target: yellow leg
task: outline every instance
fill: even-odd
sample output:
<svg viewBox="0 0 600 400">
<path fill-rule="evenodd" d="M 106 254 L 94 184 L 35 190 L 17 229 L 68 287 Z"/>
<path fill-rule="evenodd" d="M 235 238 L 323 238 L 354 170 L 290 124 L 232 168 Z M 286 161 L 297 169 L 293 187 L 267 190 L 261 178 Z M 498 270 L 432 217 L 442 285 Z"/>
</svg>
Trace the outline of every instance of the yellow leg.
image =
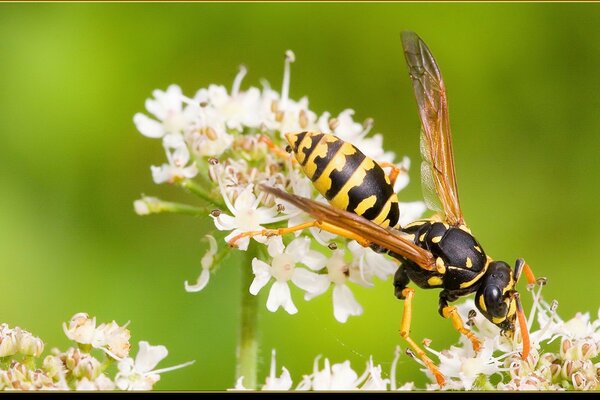
<svg viewBox="0 0 600 400">
<path fill-rule="evenodd" d="M 410 288 L 405 288 L 402 292 L 405 300 L 404 309 L 401 324 L 400 334 L 407 342 L 418 357 L 419 357 L 434 376 L 440 387 L 445 386 L 445 378 L 434 363 L 414 341 L 409 335 L 412 316 L 412 301 L 414 294 L 414 289 Z"/>
<path fill-rule="evenodd" d="M 473 351 L 477 352 L 481 349 L 481 344 L 479 340 L 474 334 L 474 333 L 465 327 L 461 318 L 454 306 L 447 306 L 442 309 L 442 313 L 445 318 L 450 319 L 454 328 L 460 333 L 468 338 L 471 342 L 473 346 Z"/>
<path fill-rule="evenodd" d="M 355 240 L 364 247 L 370 246 L 371 242 L 363 237 L 329 223 L 314 220 L 301 224 L 286 228 L 272 229 L 265 229 L 258 231 L 251 231 L 242 233 L 232 238 L 228 243 L 231 247 L 235 247 L 238 240 L 244 237 L 263 236 L 269 237 L 276 235 L 282 235 L 314 227 L 347 238 L 351 240 Z"/>
<path fill-rule="evenodd" d="M 296 163 L 297 161 L 296 159 L 287 152 L 278 146 L 273 143 L 271 139 L 268 136 L 262 135 L 259 137 L 259 141 L 266 144 L 269 149 L 276 154 L 281 157 L 285 159 L 289 159 L 293 162 L 291 163 Z"/>
</svg>

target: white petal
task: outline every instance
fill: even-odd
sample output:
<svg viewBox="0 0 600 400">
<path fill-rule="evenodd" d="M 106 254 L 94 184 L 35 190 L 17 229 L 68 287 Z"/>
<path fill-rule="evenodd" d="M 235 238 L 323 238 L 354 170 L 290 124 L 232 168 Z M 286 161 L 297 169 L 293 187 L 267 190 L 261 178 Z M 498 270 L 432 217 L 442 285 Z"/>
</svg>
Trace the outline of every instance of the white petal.
<svg viewBox="0 0 600 400">
<path fill-rule="evenodd" d="M 308 251 L 300 261 L 314 271 L 318 271 L 322 269 L 326 265 L 327 261 L 327 257 L 321 253 L 316 251 L 310 250 L 312 251 Z"/>
<path fill-rule="evenodd" d="M 237 227 L 237 223 L 236 218 L 227 214 L 222 213 L 217 217 L 213 217 L 214 222 L 217 229 L 222 230 L 232 230 L 236 228 Z"/>
<path fill-rule="evenodd" d="M 349 360 L 342 363 L 335 364 L 331 367 L 332 373 L 332 379 L 330 385 L 333 390 L 355 389 L 356 381 L 359 375 L 351 368 Z"/>
<path fill-rule="evenodd" d="M 210 270 L 206 268 L 202 268 L 201 274 L 200 275 L 196 283 L 192 285 L 189 284 L 188 281 L 184 281 L 185 290 L 188 292 L 196 292 L 200 291 L 205 288 L 209 281 L 210 275 Z"/>
<path fill-rule="evenodd" d="M 139 349 L 135 361 L 135 370 L 140 373 L 146 373 L 151 371 L 155 368 L 158 363 L 168 355 L 168 351 L 165 346 L 161 345 L 155 346 L 150 345 L 147 341 L 139 341 Z"/>
<path fill-rule="evenodd" d="M 239 239 L 235 241 L 235 243 L 238 249 L 241 250 L 246 251 L 248 247 L 249 243 L 249 238 L 247 237 L 243 237 Z M 227 235 L 224 239 L 225 242 L 228 243 L 235 237 L 242 233 L 243 231 L 239 229 L 235 229 Z"/>
<path fill-rule="evenodd" d="M 284 367 L 282 367 L 282 373 L 279 378 L 275 378 L 267 377 L 266 380 L 266 384 L 262 388 L 262 390 L 289 390 L 293 384 L 289 371 Z"/>
<path fill-rule="evenodd" d="M 257 295 L 260 290 L 268 283 L 271 277 L 270 266 L 261 260 L 254 258 L 252 261 L 252 270 L 255 277 L 249 288 L 250 294 Z"/>
<path fill-rule="evenodd" d="M 235 210 L 246 210 L 251 209 L 256 201 L 256 197 L 253 192 L 253 184 L 249 184 L 242 192 L 241 191 L 235 201 L 234 206 Z"/>
<path fill-rule="evenodd" d="M 310 243 L 310 239 L 306 237 L 299 237 L 290 242 L 285 251 L 289 255 L 297 262 L 301 262 L 304 258 L 309 249 Z"/>
<path fill-rule="evenodd" d="M 329 288 L 330 282 L 327 275 L 323 275 L 312 272 L 302 268 L 296 268 L 291 279 L 294 284 L 307 292 L 305 295 L 305 300 L 309 300 L 325 292 Z"/>
<path fill-rule="evenodd" d="M 268 239 L 267 241 L 268 245 L 268 254 L 272 257 L 274 257 L 283 253 L 285 249 L 281 236 L 274 236 Z"/>
<path fill-rule="evenodd" d="M 293 314 L 297 313 L 297 309 L 294 304 L 291 297 L 291 293 L 289 287 L 286 282 L 275 281 L 272 286 L 267 300 L 267 309 L 272 312 L 275 312 L 280 306 L 284 308 L 289 314 Z"/>
<path fill-rule="evenodd" d="M 162 124 L 155 120 L 148 117 L 144 114 L 140 113 L 136 113 L 134 116 L 134 122 L 137 128 L 144 136 L 152 138 L 161 138 L 165 133 Z"/>
<path fill-rule="evenodd" d="M 355 299 L 350 289 L 345 284 L 336 284 L 333 290 L 333 296 L 334 316 L 339 322 L 344 323 L 346 322 L 349 316 L 357 316 L 362 314 L 362 307 Z"/>
<path fill-rule="evenodd" d="M 151 166 L 151 171 L 153 179 L 153 180 L 156 184 L 160 184 L 168 181 L 171 177 L 171 166 L 167 164 L 164 164 L 158 167 L 156 166 Z"/>
<path fill-rule="evenodd" d="M 420 201 L 415 202 L 399 203 L 400 215 L 399 220 L 400 226 L 408 225 L 410 223 L 420 218 L 423 213 L 427 210 L 425 203 Z"/>
</svg>

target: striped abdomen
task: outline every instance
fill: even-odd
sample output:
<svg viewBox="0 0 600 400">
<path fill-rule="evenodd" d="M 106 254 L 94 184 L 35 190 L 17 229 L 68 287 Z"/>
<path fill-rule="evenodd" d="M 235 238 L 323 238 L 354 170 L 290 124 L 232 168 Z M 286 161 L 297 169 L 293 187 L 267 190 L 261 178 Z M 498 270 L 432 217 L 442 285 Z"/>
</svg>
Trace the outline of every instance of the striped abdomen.
<svg viewBox="0 0 600 400">
<path fill-rule="evenodd" d="M 315 132 L 303 132 L 296 134 L 285 134 L 297 160 L 307 177 L 311 180 L 318 191 L 335 207 L 358 214 L 382 226 L 396 226 L 399 216 L 398 200 L 388 177 L 379 165 L 361 152 L 354 146 L 332 135 Z"/>
</svg>

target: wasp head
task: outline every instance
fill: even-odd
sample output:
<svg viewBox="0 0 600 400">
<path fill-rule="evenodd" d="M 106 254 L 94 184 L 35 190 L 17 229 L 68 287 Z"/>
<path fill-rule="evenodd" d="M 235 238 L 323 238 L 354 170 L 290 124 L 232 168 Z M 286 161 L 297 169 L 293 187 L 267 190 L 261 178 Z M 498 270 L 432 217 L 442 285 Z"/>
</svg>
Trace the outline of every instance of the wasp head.
<svg viewBox="0 0 600 400">
<path fill-rule="evenodd" d="M 500 328 L 508 336 L 512 336 L 514 332 L 518 306 L 516 292 L 514 288 L 517 283 L 512 270 L 507 263 L 500 261 L 493 261 L 489 265 L 486 273 L 476 294 L 476 306 L 485 317 Z"/>
</svg>

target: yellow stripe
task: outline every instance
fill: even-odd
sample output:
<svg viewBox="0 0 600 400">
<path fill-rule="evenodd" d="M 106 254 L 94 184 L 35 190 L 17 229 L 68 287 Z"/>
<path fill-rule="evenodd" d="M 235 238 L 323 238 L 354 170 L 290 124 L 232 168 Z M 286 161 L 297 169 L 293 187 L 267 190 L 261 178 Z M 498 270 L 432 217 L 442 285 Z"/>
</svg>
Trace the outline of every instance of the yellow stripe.
<svg viewBox="0 0 600 400">
<path fill-rule="evenodd" d="M 376 203 L 377 199 L 376 195 L 372 195 L 362 200 L 355 209 L 354 212 L 357 214 L 362 216 L 362 215 Z"/>
<path fill-rule="evenodd" d="M 295 154 L 297 161 L 301 164 L 304 162 L 305 156 L 303 149 L 310 148 L 312 143 L 313 138 L 312 137 L 312 132 L 307 132 L 304 137 L 302 141 L 298 144 Z"/>
<path fill-rule="evenodd" d="M 391 222 L 387 217 L 388 217 L 391 207 L 393 203 L 398 203 L 397 193 L 393 193 L 387 200 L 382 209 L 378 215 L 373 221 L 375 223 L 385 227 L 389 226 Z"/>
<path fill-rule="evenodd" d="M 480 295 L 478 301 L 479 299 L 479 303 L 481 310 L 486 311 L 487 311 L 487 308 L 484 300 L 484 296 L 482 295 Z"/>
<path fill-rule="evenodd" d="M 346 157 L 356 153 L 356 148 L 348 143 L 344 143 L 340 148 L 336 156 L 332 159 L 318 179 L 314 183 L 315 188 L 324 196 L 327 191 L 331 188 L 331 180 L 330 176 L 333 170 L 341 171 L 346 163 Z M 346 210 L 346 206 L 341 209 Z"/>
<path fill-rule="evenodd" d="M 485 273 L 489 264 L 489 259 L 484 266 L 484 268 L 471 280 L 467 282 L 464 282 L 459 285 L 459 288 L 465 288 L 470 286 L 474 283 L 478 281 Z"/>
<path fill-rule="evenodd" d="M 303 167 L 303 171 L 308 178 L 312 180 L 317 168 L 317 165 L 314 161 L 316 157 L 326 158 L 328 150 L 328 144 L 340 140 L 332 135 L 323 135 L 319 143 L 315 149 L 310 155 L 308 160 Z M 335 155 L 331 158 L 334 159 Z"/>
<path fill-rule="evenodd" d="M 365 177 L 368 170 L 372 169 L 375 165 L 374 161 L 369 158 L 364 158 L 364 159 L 348 180 L 342 187 L 341 189 L 336 195 L 330 202 L 334 206 L 346 210 L 349 204 L 349 192 L 352 188 L 360 186 L 364 180 Z"/>
</svg>

